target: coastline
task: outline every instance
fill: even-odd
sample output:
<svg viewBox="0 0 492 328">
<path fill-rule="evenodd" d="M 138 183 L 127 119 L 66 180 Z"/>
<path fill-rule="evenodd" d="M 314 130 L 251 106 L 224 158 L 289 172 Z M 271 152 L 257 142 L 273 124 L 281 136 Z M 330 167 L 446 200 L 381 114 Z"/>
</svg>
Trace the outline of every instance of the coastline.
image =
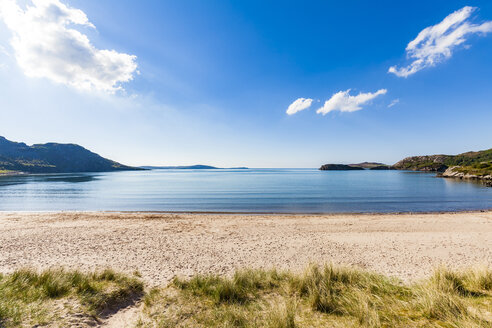
<svg viewBox="0 0 492 328">
<path fill-rule="evenodd" d="M 492 174 L 487 174 L 481 175 L 463 172 L 461 172 L 459 166 L 455 166 L 447 169 L 443 172 L 438 174 L 437 177 L 445 178 L 450 179 L 456 179 L 464 181 L 470 181 L 480 183 L 488 187 L 492 187 Z"/>
<path fill-rule="evenodd" d="M 259 216 L 321 216 L 325 217 L 336 216 L 387 216 L 396 215 L 400 216 L 409 215 L 446 214 L 475 214 L 492 212 L 492 208 L 486 208 L 484 209 L 469 209 L 461 210 L 439 211 L 406 211 L 384 212 L 272 212 L 224 211 L 184 211 L 152 210 L 0 210 L 0 215 L 5 214 L 60 214 L 64 213 L 68 214 L 72 213 L 91 214 L 103 213 L 114 214 L 132 214 L 185 215 L 216 215 Z"/>
<path fill-rule="evenodd" d="M 492 241 L 489 237 L 492 233 L 492 210 L 463 212 L 383 214 L 259 214 L 120 212 L 0 212 L 0 272 L 7 273 L 22 267 L 45 268 L 60 266 L 90 270 L 108 267 L 128 273 L 138 270 L 148 285 L 157 285 L 169 282 L 175 275 L 188 276 L 198 273 L 230 274 L 238 267 L 274 267 L 301 270 L 309 263 L 331 263 L 355 266 L 411 281 L 418 280 L 440 265 L 456 268 L 480 264 L 489 266 L 492 261 Z"/>
<path fill-rule="evenodd" d="M 10 172 L 0 172 L 0 177 L 19 176 L 26 176 L 30 174 L 23 172 L 12 171 Z"/>
<path fill-rule="evenodd" d="M 210 214 L 217 215 L 254 215 L 277 216 L 283 215 L 292 216 L 338 216 L 342 215 L 365 216 L 396 215 L 408 215 L 431 214 L 463 214 L 470 213 L 468 214 L 492 212 L 492 208 L 487 209 L 454 210 L 450 211 L 425 211 L 417 212 L 419 211 L 407 212 L 403 211 L 395 212 L 243 212 L 211 211 L 77 211 L 74 212 L 88 213 L 132 213 L 155 214 L 175 214 L 206 215 Z M 30 212 L 35 213 L 41 211 L 0 211 L 0 213 Z M 44 211 L 47 213 L 60 213 L 64 211 Z M 75 211 L 66 211 L 64 212 L 73 212 Z"/>
</svg>

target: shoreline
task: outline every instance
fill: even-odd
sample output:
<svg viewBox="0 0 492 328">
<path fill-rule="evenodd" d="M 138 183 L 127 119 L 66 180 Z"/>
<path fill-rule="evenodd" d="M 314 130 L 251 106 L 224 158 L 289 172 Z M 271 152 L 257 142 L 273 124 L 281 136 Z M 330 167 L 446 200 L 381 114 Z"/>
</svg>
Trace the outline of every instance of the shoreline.
<svg viewBox="0 0 492 328">
<path fill-rule="evenodd" d="M 4 177 L 19 176 L 29 176 L 30 174 L 28 173 L 16 171 L 12 171 L 10 172 L 0 172 L 0 177 Z"/>
<path fill-rule="evenodd" d="M 3 214 L 28 213 L 55 214 L 69 213 L 95 214 L 99 213 L 144 214 L 158 214 L 162 215 L 169 214 L 196 215 L 222 215 L 253 216 L 257 215 L 274 216 L 338 216 L 342 215 L 359 216 L 389 216 L 393 215 L 397 216 L 412 215 L 449 214 L 465 214 L 492 213 L 492 208 L 488 208 L 486 209 L 481 209 L 442 211 L 424 211 L 420 212 L 416 211 L 386 212 L 245 212 L 223 211 L 181 211 L 137 210 L 0 210 L 0 215 Z"/>
<path fill-rule="evenodd" d="M 274 266 L 280 269 L 302 270 L 310 263 L 330 263 L 354 266 L 399 278 L 405 281 L 414 281 L 431 273 L 437 266 L 444 265 L 453 268 L 492 264 L 492 210 L 467 212 L 415 214 L 268 214 L 197 214 L 142 212 L 0 212 L 0 272 L 5 273 L 24 267 L 41 269 L 60 266 L 80 269 L 85 271 L 109 267 L 127 273 L 139 271 L 148 285 L 160 285 L 168 282 L 176 275 L 187 277 L 200 273 L 230 274 L 237 268 L 269 268 Z"/>
</svg>

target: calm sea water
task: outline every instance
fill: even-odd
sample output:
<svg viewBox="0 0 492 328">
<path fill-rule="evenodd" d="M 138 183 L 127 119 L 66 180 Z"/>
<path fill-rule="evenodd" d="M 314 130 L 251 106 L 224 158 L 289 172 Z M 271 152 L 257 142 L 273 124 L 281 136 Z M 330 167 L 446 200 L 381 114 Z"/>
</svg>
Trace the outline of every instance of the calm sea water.
<svg viewBox="0 0 492 328">
<path fill-rule="evenodd" d="M 440 178 L 428 173 L 397 171 L 321 171 L 314 169 L 249 169 L 245 170 L 160 170 L 81 174 L 66 174 L 8 177 L 0 177 L 0 210 L 7 211 L 24 210 L 28 211 L 63 210 L 131 210 L 154 211 L 206 211 L 229 212 L 386 212 L 448 211 L 492 208 L 492 188 L 472 183 Z"/>
</svg>

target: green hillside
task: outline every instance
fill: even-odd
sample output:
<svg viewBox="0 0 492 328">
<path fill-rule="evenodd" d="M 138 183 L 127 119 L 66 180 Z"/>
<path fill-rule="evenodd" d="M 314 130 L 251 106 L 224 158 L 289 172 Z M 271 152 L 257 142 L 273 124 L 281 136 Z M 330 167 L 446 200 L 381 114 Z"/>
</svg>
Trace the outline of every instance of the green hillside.
<svg viewBox="0 0 492 328">
<path fill-rule="evenodd" d="M 427 171 L 444 172 L 448 167 L 459 166 L 464 170 L 474 170 L 479 171 L 483 174 L 488 174 L 492 173 L 492 149 L 491 149 L 481 151 L 471 152 L 455 155 L 439 155 L 415 156 L 406 158 L 393 165 L 394 168 L 401 170 Z"/>
<path fill-rule="evenodd" d="M 123 165 L 114 161 L 104 158 L 76 144 L 61 144 L 55 143 L 37 144 L 29 146 L 24 143 L 14 142 L 10 141 L 5 138 L 0 136 L 0 172 L 8 173 L 9 171 L 29 173 L 59 173 L 82 172 L 102 172 L 124 170 L 138 170 L 138 168 Z"/>
</svg>

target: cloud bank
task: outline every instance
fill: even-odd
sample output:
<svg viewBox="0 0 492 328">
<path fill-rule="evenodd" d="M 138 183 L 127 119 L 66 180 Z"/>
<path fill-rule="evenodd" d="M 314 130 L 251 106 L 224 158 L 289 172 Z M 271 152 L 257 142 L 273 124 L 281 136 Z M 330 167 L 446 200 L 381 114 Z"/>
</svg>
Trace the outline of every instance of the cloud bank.
<svg viewBox="0 0 492 328">
<path fill-rule="evenodd" d="M 324 103 L 324 106 L 318 109 L 316 113 L 325 115 L 331 111 L 352 112 L 357 111 L 362 109 L 362 105 L 367 103 L 380 95 L 383 95 L 387 93 L 387 89 L 381 89 L 373 93 L 360 93 L 356 96 L 352 96 L 349 94 L 350 90 L 349 88 L 348 90 L 335 93 L 331 98 Z"/>
<path fill-rule="evenodd" d="M 399 68 L 395 66 L 390 67 L 388 72 L 400 77 L 407 77 L 425 68 L 433 66 L 451 57 L 453 49 L 462 44 L 466 41 L 466 37 L 472 34 L 484 34 L 492 31 L 492 21 L 488 21 L 481 24 L 475 24 L 470 21 L 471 15 L 477 9 L 474 7 L 466 6 L 461 9 L 456 11 L 449 15 L 440 23 L 426 28 L 420 32 L 416 38 L 407 45 L 406 50 L 407 58 L 414 60 L 407 66 Z"/>
<path fill-rule="evenodd" d="M 11 43 L 17 63 L 28 77 L 47 78 L 57 83 L 65 84 L 81 90 L 93 90 L 113 93 L 121 88 L 121 83 L 131 81 L 137 69 L 136 56 L 118 52 L 114 50 L 104 50 L 98 49 L 92 44 L 87 36 L 74 28 L 74 25 L 87 28 L 95 28 L 83 11 L 67 6 L 58 0 L 32 0 L 32 5 L 27 6 L 25 10 L 18 6 L 16 0 L 0 0 L 0 17 L 12 33 Z"/>
<path fill-rule="evenodd" d="M 290 105 L 289 106 L 286 112 L 288 115 L 292 115 L 298 112 L 308 108 L 310 107 L 313 101 L 313 99 L 305 98 L 299 98 L 296 100 Z"/>
</svg>

